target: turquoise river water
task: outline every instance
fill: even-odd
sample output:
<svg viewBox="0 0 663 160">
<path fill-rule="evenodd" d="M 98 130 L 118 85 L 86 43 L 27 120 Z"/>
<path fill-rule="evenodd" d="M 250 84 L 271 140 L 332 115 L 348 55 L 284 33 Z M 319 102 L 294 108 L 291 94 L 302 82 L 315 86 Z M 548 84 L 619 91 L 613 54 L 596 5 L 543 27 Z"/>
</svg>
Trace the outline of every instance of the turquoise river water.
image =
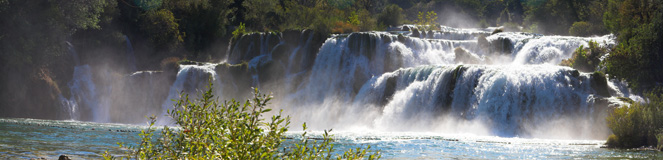
<svg viewBox="0 0 663 160">
<path fill-rule="evenodd" d="M 659 159 L 663 158 L 663 153 L 649 150 L 625 150 L 600 148 L 605 141 L 599 140 L 560 140 L 538 139 L 509 138 L 469 135 L 450 135 L 431 133 L 397 132 L 333 132 L 337 152 L 353 147 L 371 145 L 373 149 L 380 150 L 383 159 Z M 27 119 L 0 119 L 0 159 L 24 159 L 39 158 L 56 159 L 60 155 L 64 154 L 73 159 L 101 159 L 100 154 L 107 150 L 115 155 L 124 152 L 116 143 L 135 144 L 138 140 L 138 134 L 145 126 L 135 125 L 49 120 Z M 290 132 L 286 144 L 300 138 L 301 132 Z M 314 131 L 308 135 L 314 137 L 320 137 L 321 133 Z"/>
</svg>

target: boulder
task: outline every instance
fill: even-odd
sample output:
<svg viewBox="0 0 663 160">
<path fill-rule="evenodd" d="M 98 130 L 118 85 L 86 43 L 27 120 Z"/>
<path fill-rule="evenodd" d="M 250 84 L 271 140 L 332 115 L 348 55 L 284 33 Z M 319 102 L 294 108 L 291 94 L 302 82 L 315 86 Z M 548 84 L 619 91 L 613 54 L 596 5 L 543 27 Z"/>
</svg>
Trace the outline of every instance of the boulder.
<svg viewBox="0 0 663 160">
<path fill-rule="evenodd" d="M 492 35 L 493 34 L 500 33 L 504 31 L 504 29 L 500 27 L 500 28 L 495 29 L 491 34 Z"/>
<path fill-rule="evenodd" d="M 398 34 L 397 39 L 399 42 L 404 43 L 405 43 L 406 38 L 404 38 L 406 37 L 401 34 Z"/>
<path fill-rule="evenodd" d="M 482 60 L 478 57 L 470 53 L 466 50 L 460 47 L 456 47 L 454 50 L 455 56 L 455 62 L 461 62 L 467 64 L 479 64 L 481 61 Z"/>
<path fill-rule="evenodd" d="M 71 160 L 68 156 L 64 155 L 60 155 L 58 159 L 59 160 Z"/>
<path fill-rule="evenodd" d="M 379 103 L 380 106 L 383 106 L 387 104 L 393 97 L 393 96 L 395 93 L 397 85 L 397 81 L 398 77 L 396 76 L 391 77 L 387 78 L 386 85 L 385 89 Z"/>
<path fill-rule="evenodd" d="M 495 52 L 499 52 L 503 54 L 511 54 L 513 50 L 513 45 L 509 39 L 504 37 L 500 37 L 490 43 L 493 49 Z"/>
<path fill-rule="evenodd" d="M 606 77 L 604 73 L 598 71 L 591 74 L 591 86 L 597 93 L 599 95 L 603 97 L 609 97 L 611 96 L 609 92 L 609 86 L 608 86 Z"/>
<path fill-rule="evenodd" d="M 402 31 L 411 31 L 411 28 L 408 26 L 402 26 L 401 32 Z"/>
<path fill-rule="evenodd" d="M 434 38 L 434 31 L 433 30 L 429 30 L 426 35 L 428 38 Z"/>
<path fill-rule="evenodd" d="M 479 35 L 477 39 L 477 43 L 482 50 L 489 52 L 490 50 L 491 43 L 487 40 L 485 35 Z"/>
<path fill-rule="evenodd" d="M 409 36 L 414 37 L 420 37 L 420 33 L 418 29 L 415 28 L 411 30 L 411 35 Z"/>
</svg>

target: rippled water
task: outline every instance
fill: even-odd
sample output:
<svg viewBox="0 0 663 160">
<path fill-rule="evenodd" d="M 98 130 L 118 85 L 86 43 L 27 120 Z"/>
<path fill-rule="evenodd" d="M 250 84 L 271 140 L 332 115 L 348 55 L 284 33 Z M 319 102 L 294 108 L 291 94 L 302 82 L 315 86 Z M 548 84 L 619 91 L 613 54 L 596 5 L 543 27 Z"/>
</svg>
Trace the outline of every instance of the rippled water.
<svg viewBox="0 0 663 160">
<path fill-rule="evenodd" d="M 339 152 L 353 147 L 370 145 L 375 149 L 379 149 L 384 159 L 438 159 L 443 158 L 482 159 L 607 159 L 635 158 L 640 159 L 663 159 L 663 152 L 640 150 L 621 150 L 600 148 L 604 141 L 598 140 L 557 140 L 508 138 L 468 135 L 449 135 L 433 133 L 395 132 L 333 132 L 335 140 L 335 146 Z M 68 121 L 62 121 L 27 119 L 0 119 L 0 159 L 19 159 L 40 158 L 55 159 L 63 153 L 73 159 L 98 159 L 100 154 L 107 150 L 114 154 L 122 153 L 121 149 L 117 147 L 118 142 L 132 144 L 138 141 L 138 133 L 146 126 Z M 300 137 L 301 132 L 291 132 L 287 134 L 290 139 L 285 143 L 291 143 Z M 322 132 L 313 132 L 308 134 L 313 137 L 319 137 Z"/>
</svg>

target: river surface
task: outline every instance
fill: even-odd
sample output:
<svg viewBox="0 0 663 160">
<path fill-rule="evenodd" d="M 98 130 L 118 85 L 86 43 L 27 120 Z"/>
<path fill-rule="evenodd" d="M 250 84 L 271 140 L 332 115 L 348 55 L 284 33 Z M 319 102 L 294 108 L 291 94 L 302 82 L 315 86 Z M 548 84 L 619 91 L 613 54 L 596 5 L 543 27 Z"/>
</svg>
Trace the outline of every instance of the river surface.
<svg viewBox="0 0 663 160">
<path fill-rule="evenodd" d="M 466 134 L 442 134 L 423 132 L 331 132 L 334 136 L 336 151 L 340 153 L 344 150 L 355 147 L 371 145 L 373 149 L 381 150 L 383 159 L 625 159 L 658 159 L 663 158 L 663 152 L 640 150 L 625 150 L 601 148 L 604 140 L 562 140 L 540 139 L 507 138 Z M 118 147 L 118 142 L 132 145 L 139 141 L 138 135 L 145 126 L 135 125 L 102 123 L 30 119 L 0 119 L 0 159 L 23 159 L 38 158 L 57 159 L 59 155 L 65 154 L 74 159 L 99 159 L 101 154 L 106 150 L 116 155 L 124 151 Z M 287 137 L 292 138 L 285 142 L 291 144 L 300 137 L 301 132 L 288 132 Z M 308 136 L 315 137 L 321 137 L 321 132 L 312 131 Z"/>
</svg>

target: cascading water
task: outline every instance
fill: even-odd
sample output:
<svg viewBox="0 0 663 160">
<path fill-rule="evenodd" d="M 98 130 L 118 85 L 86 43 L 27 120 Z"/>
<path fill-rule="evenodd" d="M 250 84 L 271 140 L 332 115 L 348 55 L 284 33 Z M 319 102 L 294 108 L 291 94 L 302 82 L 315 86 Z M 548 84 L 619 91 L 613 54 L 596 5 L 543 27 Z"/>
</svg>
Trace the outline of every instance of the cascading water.
<svg viewBox="0 0 663 160">
<path fill-rule="evenodd" d="M 137 71 L 134 52 L 133 49 L 133 47 L 130 40 L 129 40 L 128 36 L 125 35 L 124 37 L 126 42 L 126 53 L 128 68 L 130 72 L 135 72 Z"/>
<path fill-rule="evenodd" d="M 198 92 L 204 91 L 211 81 L 215 88 L 214 93 L 217 96 L 222 97 L 222 87 L 219 76 L 215 71 L 216 64 L 206 64 L 204 65 L 181 65 L 176 79 L 170 88 L 167 99 L 162 103 L 162 113 L 156 116 L 162 116 L 167 114 L 166 111 L 170 109 L 172 110 L 175 103 L 172 99 L 179 99 L 181 93 L 191 94 L 193 98 L 200 94 Z M 160 117 L 158 124 L 167 124 L 170 122 L 164 118 L 166 117 Z"/>
<path fill-rule="evenodd" d="M 594 79 L 602 77 L 565 67 L 555 66 L 563 59 L 570 58 L 574 50 L 581 46 L 587 46 L 589 41 L 597 41 L 601 47 L 615 45 L 614 36 L 594 37 L 545 36 L 536 34 L 508 32 L 492 34 L 492 29 L 459 29 L 442 26 L 440 31 L 411 31 L 367 32 L 337 35 L 328 38 L 311 31 L 277 33 L 258 33 L 241 36 L 228 50 L 227 60 L 220 64 L 193 64 L 181 65 L 172 83 L 164 82 L 159 84 L 171 84 L 169 91 L 158 91 L 150 87 L 151 92 L 164 92 L 165 100 L 160 104 L 161 114 L 173 107 L 172 99 L 177 99 L 182 91 L 195 96 L 207 86 L 210 76 L 215 88 L 214 92 L 222 99 L 245 98 L 250 87 L 258 87 L 267 92 L 273 92 L 276 100 L 272 106 L 276 109 L 282 109 L 293 118 L 294 124 L 307 122 L 316 129 L 391 131 L 415 131 L 453 133 L 471 133 L 484 135 L 565 138 L 602 138 L 607 131 L 602 116 L 607 106 L 623 105 L 614 96 L 627 97 L 638 100 L 638 96 L 632 95 L 622 82 L 611 80 L 600 84 Z M 140 75 L 153 78 L 163 76 L 154 72 L 136 72 L 128 77 Z M 122 84 L 131 88 L 146 78 L 127 78 L 131 85 Z M 71 88 L 81 88 L 86 85 L 75 84 Z M 549 132 L 549 127 L 555 127 L 557 132 Z M 87 82 L 82 78 L 73 78 L 79 82 Z"/>
<path fill-rule="evenodd" d="M 70 42 L 66 42 L 69 52 L 74 60 L 75 64 L 74 72 L 72 80 L 68 84 L 69 89 L 71 93 L 71 97 L 68 99 L 60 95 L 59 98 L 63 107 L 69 114 L 69 119 L 78 120 L 88 120 L 97 121 L 103 117 L 108 117 L 102 114 L 97 114 L 98 107 L 99 103 L 97 96 L 96 87 L 92 80 L 92 72 L 89 65 L 81 65 L 81 63 L 77 53 L 74 47 Z"/>
<path fill-rule="evenodd" d="M 585 73 L 581 74 L 569 68 L 545 65 L 530 66 L 526 65 L 521 66 L 501 65 L 473 65 L 471 66 L 427 66 L 398 70 L 372 79 L 362 88 L 355 102 L 374 104 L 384 104 L 381 116 L 377 117 L 373 125 L 380 129 L 401 131 L 430 129 L 446 131 L 449 126 L 439 126 L 436 120 L 439 116 L 454 117 L 464 120 L 476 120 L 488 124 L 490 133 L 502 136 L 528 135 L 531 129 L 538 129 L 536 125 L 540 125 L 567 115 L 586 117 L 593 117 L 593 103 L 598 98 L 590 83 L 591 76 Z M 588 130 L 584 133 L 593 133 Z"/>
</svg>

